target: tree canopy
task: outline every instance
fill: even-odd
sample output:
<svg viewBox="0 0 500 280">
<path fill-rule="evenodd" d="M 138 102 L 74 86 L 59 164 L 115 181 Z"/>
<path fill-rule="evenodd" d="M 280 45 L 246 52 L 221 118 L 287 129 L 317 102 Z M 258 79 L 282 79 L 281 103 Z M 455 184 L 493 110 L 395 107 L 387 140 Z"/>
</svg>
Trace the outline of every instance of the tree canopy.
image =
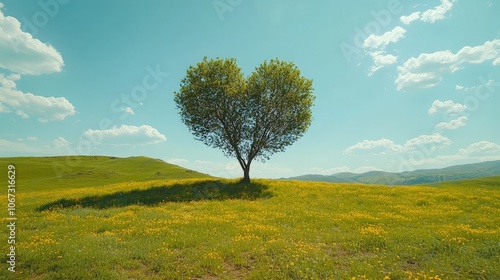
<svg viewBox="0 0 500 280">
<path fill-rule="evenodd" d="M 245 78 L 235 59 L 210 59 L 205 58 L 195 66 L 190 66 L 185 77 L 181 80 L 180 90 L 176 92 L 174 99 L 183 123 L 187 126 L 196 139 L 211 147 L 221 149 L 226 156 L 236 158 L 243 170 L 244 176 L 243 181 L 250 182 L 249 170 L 253 160 L 268 160 L 273 153 L 284 151 L 286 147 L 294 143 L 306 132 L 312 121 L 312 108 L 314 100 L 312 80 L 302 77 L 299 70 L 294 63 L 274 59 L 268 62 L 264 61 L 249 77 Z"/>
</svg>

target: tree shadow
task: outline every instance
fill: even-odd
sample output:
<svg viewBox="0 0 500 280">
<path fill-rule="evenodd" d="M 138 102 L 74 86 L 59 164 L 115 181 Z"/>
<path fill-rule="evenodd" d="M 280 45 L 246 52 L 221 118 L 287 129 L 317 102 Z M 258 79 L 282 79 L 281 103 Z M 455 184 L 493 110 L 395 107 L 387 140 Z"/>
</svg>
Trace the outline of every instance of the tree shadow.
<svg viewBox="0 0 500 280">
<path fill-rule="evenodd" d="M 62 199 L 42 205 L 36 209 L 38 211 L 51 210 L 59 208 L 65 208 L 76 207 L 102 209 L 117 207 L 123 207 L 131 205 L 140 205 L 151 206 L 168 202 L 183 202 L 207 200 L 226 200 L 233 199 L 254 200 L 262 198 L 269 198 L 273 196 L 272 192 L 268 190 L 268 186 L 258 183 L 253 183 L 247 184 L 240 182 L 234 182 L 226 183 L 219 180 L 208 180 L 155 187 L 143 190 L 135 190 L 124 192 L 118 192 L 110 194 L 90 196 L 74 199 Z"/>
</svg>

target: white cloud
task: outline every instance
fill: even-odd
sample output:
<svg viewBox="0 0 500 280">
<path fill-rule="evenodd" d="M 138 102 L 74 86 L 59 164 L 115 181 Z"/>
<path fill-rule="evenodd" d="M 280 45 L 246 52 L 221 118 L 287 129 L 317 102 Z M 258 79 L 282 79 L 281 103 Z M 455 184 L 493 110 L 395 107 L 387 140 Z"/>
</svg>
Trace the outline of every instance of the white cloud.
<svg viewBox="0 0 500 280">
<path fill-rule="evenodd" d="M 69 143 L 70 144 L 66 139 L 62 137 L 58 137 L 51 142 L 51 146 L 55 148 L 64 148 L 69 147 Z"/>
<path fill-rule="evenodd" d="M 24 93 L 16 89 L 16 85 L 15 81 L 20 79 L 20 74 L 13 74 L 6 76 L 0 73 L 0 113 L 7 113 L 14 112 L 22 118 L 28 118 L 32 115 L 37 116 L 40 122 L 57 121 L 63 120 L 67 117 L 76 114 L 74 106 L 64 97 L 46 97 L 35 95 L 31 93 Z"/>
<path fill-rule="evenodd" d="M 500 55 L 500 39 L 496 39 L 494 40 L 485 42 L 483 45 L 473 47 L 467 46 L 464 47 L 460 50 L 453 56 L 454 62 L 458 64 L 467 63 L 471 63 L 475 64 L 482 63 L 489 60 L 497 60 Z M 459 67 L 461 65 L 456 65 L 455 67 Z"/>
<path fill-rule="evenodd" d="M 320 167 L 312 167 L 311 170 L 312 174 L 329 175 L 330 175 L 343 172 L 351 172 L 351 168 L 350 168 L 346 166 L 341 166 L 343 167 L 324 168 Z"/>
<path fill-rule="evenodd" d="M 500 160 L 500 145 L 487 141 L 479 141 L 459 150 L 455 154 L 443 155 L 438 155 L 434 157 L 421 157 L 409 158 L 409 160 L 405 162 L 406 168 L 400 168 L 400 171 L 411 170 L 413 169 L 408 166 L 415 167 L 423 165 L 427 165 L 427 168 L 440 168 L 453 165 L 463 164 L 495 160 Z"/>
<path fill-rule="evenodd" d="M 21 110 L 16 110 L 16 114 L 22 118 L 24 119 L 28 119 L 29 117 L 30 116 L 23 111 Z M 49 120 L 43 119 L 39 119 L 40 122 L 46 122 Z"/>
<path fill-rule="evenodd" d="M 378 140 L 365 140 L 347 148 L 343 153 L 348 154 L 358 151 L 371 151 L 375 154 L 384 154 L 388 152 L 398 152 L 402 151 L 403 147 L 394 143 L 394 142 L 388 139 L 383 138 Z"/>
<path fill-rule="evenodd" d="M 466 148 L 461 149 L 459 150 L 459 154 L 466 156 L 482 154 L 500 154 L 500 145 L 497 144 L 489 141 L 480 141 L 470 145 Z"/>
<path fill-rule="evenodd" d="M 357 168 L 352 169 L 346 166 L 341 166 L 343 167 L 326 168 L 318 167 L 312 167 L 310 171 L 314 174 L 327 175 L 331 175 L 344 172 L 357 173 L 359 174 L 371 171 L 382 171 L 378 168 L 377 168 L 370 166 L 364 166 Z"/>
<path fill-rule="evenodd" d="M 442 113 L 449 115 L 459 114 L 467 110 L 466 106 L 459 103 L 456 103 L 450 100 L 445 101 L 435 100 L 432 104 L 428 111 L 429 114 Z"/>
<path fill-rule="evenodd" d="M 37 137 L 33 136 L 29 137 L 27 137 L 27 140 L 33 141 L 37 141 L 39 139 Z"/>
<path fill-rule="evenodd" d="M 419 158 L 412 159 L 406 162 L 415 168 L 408 169 L 403 169 L 398 171 L 404 171 L 413 170 L 418 167 L 423 169 L 422 165 L 426 165 L 425 168 L 442 168 L 462 164 L 467 164 L 487 161 L 500 160 L 500 150 L 497 150 L 497 153 L 493 152 L 481 154 L 471 155 L 456 154 L 450 155 L 440 155 L 435 157 Z"/>
<path fill-rule="evenodd" d="M 189 161 L 185 159 L 179 158 L 172 158 L 168 160 L 167 161 L 167 162 L 175 165 L 180 165 L 187 164 Z"/>
<path fill-rule="evenodd" d="M 373 57 L 374 64 L 370 69 L 368 75 L 369 76 L 373 75 L 373 73 L 374 73 L 380 69 L 384 68 L 386 66 L 391 65 L 397 62 L 397 57 L 393 55 L 389 54 L 387 55 L 382 52 L 373 52 L 372 54 L 371 52 L 372 59 Z"/>
<path fill-rule="evenodd" d="M 137 126 L 121 125 L 120 127 L 116 127 L 116 126 L 111 129 L 105 130 L 96 130 L 88 129 L 84 134 L 85 138 L 90 139 L 94 142 L 101 144 L 121 146 L 119 145 L 142 145 L 155 144 L 166 141 L 166 137 L 153 127 L 147 125 Z"/>
<path fill-rule="evenodd" d="M 459 91 L 462 91 L 466 93 L 479 93 L 480 90 L 484 87 L 485 87 L 491 92 L 493 91 L 492 87 L 499 87 L 500 85 L 500 83 L 497 82 L 493 79 L 486 80 L 484 80 L 483 79 L 482 84 L 469 87 L 467 87 L 460 85 L 456 85 L 455 89 Z"/>
<path fill-rule="evenodd" d="M 451 122 L 441 122 L 436 125 L 436 128 L 441 129 L 446 129 L 450 130 L 457 129 L 457 128 L 465 126 L 468 120 L 468 118 L 464 116 L 462 116 L 458 118 L 450 121 Z"/>
<path fill-rule="evenodd" d="M 405 29 L 399 26 L 396 26 L 393 30 L 385 32 L 385 33 L 379 36 L 372 34 L 366 38 L 363 44 L 363 47 L 367 48 L 378 49 L 383 49 L 390 43 L 394 43 L 398 41 L 403 37 L 406 31 Z"/>
<path fill-rule="evenodd" d="M 476 90 L 478 87 L 479 86 L 464 87 L 466 86 L 457 85 L 455 89 L 458 91 L 462 91 L 466 93 L 472 92 Z"/>
<path fill-rule="evenodd" d="M 436 129 L 444 129 L 451 130 L 459 128 L 464 126 L 467 124 L 468 118 L 464 116 L 461 116 L 463 112 L 467 110 L 467 106 L 459 103 L 456 103 L 450 100 L 445 101 L 435 100 L 432 105 L 428 112 L 430 115 L 438 113 L 444 114 L 445 117 L 450 118 L 452 117 L 457 118 L 447 122 L 441 122 L 436 125 Z"/>
<path fill-rule="evenodd" d="M 135 115 L 135 113 L 131 107 L 125 107 L 121 110 L 124 112 L 130 115 Z"/>
<path fill-rule="evenodd" d="M 0 73 L 0 113 L 14 113 L 22 118 L 26 119 L 33 115 L 37 116 L 40 122 L 59 121 L 77 113 L 72 105 L 65 97 L 46 97 L 40 96 L 30 93 L 25 93 L 16 89 L 16 81 L 21 78 L 20 74 L 24 74 L 37 75 L 47 73 L 60 72 L 64 64 L 63 58 L 55 48 L 36 39 L 32 35 L 21 30 L 21 24 L 16 18 L 4 15 L 0 9 L 0 67 L 14 73 L 7 76 Z"/>
<path fill-rule="evenodd" d="M 420 19 L 420 12 L 415 12 L 407 16 L 401 16 L 400 19 L 403 24 L 408 25 L 412 22 L 416 20 Z"/>
<path fill-rule="evenodd" d="M 48 44 L 43 43 L 39 40 L 32 37 L 32 35 L 21 30 L 21 24 L 16 18 L 4 15 L 0 9 L 0 39 L 0 67 L 15 73 L 24 74 L 37 75 L 45 73 L 60 72 L 64 64 L 62 56 L 55 48 Z"/>
<path fill-rule="evenodd" d="M 441 20 L 446 18 L 446 13 L 451 10 L 455 1 L 453 0 L 441 0 L 441 4 L 431 9 L 427 10 L 423 12 L 414 12 L 411 14 L 406 16 L 404 15 L 400 17 L 401 22 L 405 24 L 405 25 L 409 25 L 412 21 L 420 20 L 424 22 L 433 23 L 437 21 L 437 20 Z"/>
<path fill-rule="evenodd" d="M 428 88 L 436 86 L 442 79 L 440 76 L 432 73 L 412 73 L 399 66 L 398 69 L 398 77 L 395 82 L 398 90 L 402 90 L 406 88 L 416 87 L 419 88 Z"/>
<path fill-rule="evenodd" d="M 352 154 L 359 151 L 370 151 L 370 154 L 381 155 L 389 153 L 403 153 L 415 151 L 419 149 L 425 147 L 427 151 L 431 145 L 431 150 L 440 149 L 450 145 L 452 141 L 438 133 L 430 135 L 421 135 L 415 138 L 411 139 L 407 141 L 402 145 L 395 143 L 391 140 L 383 138 L 378 140 L 365 140 L 347 148 L 344 152 L 346 154 Z"/>
<path fill-rule="evenodd" d="M 370 76 L 380 69 L 393 64 L 397 62 L 397 56 L 390 54 L 386 54 L 384 50 L 386 46 L 390 43 L 394 43 L 398 41 L 404 36 L 406 30 L 399 26 L 397 26 L 392 30 L 387 32 L 379 36 L 372 34 L 364 40 L 363 47 L 370 50 L 368 53 L 370 54 L 373 60 L 374 64 L 370 69 L 368 75 Z"/>
<path fill-rule="evenodd" d="M 438 6 L 432 9 L 426 11 L 421 14 L 421 20 L 425 22 L 433 23 L 438 20 L 441 20 L 445 18 L 445 14 L 450 10 L 451 10 L 455 1 L 445 0 L 441 0 L 441 4 Z"/>
<path fill-rule="evenodd" d="M 452 73 L 462 68 L 464 64 L 468 63 L 473 64 L 477 64 L 496 59 L 500 56 L 500 38 L 495 40 L 486 42 L 482 45 L 473 47 L 466 46 L 461 49 L 455 54 L 448 50 L 431 53 L 422 53 L 417 58 L 413 57 L 407 60 L 403 65 L 398 67 L 398 76 L 395 82 L 397 86 L 398 90 L 415 87 L 418 88 L 425 88 L 434 86 L 440 83 L 444 74 Z"/>
<path fill-rule="evenodd" d="M 418 150 L 422 147 L 431 145 L 431 150 L 440 149 L 450 145 L 453 142 L 447 138 L 443 136 L 439 133 L 435 133 L 431 135 L 421 135 L 415 138 L 409 140 L 404 143 L 403 147 L 403 151 L 408 152 Z M 426 147 L 426 151 L 430 148 Z"/>
</svg>

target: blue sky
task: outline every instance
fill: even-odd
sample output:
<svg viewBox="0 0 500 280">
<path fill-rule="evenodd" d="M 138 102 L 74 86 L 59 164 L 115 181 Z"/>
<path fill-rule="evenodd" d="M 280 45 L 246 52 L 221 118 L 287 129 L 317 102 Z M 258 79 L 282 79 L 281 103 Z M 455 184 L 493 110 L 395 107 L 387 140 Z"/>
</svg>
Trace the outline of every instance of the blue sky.
<svg viewBox="0 0 500 280">
<path fill-rule="evenodd" d="M 500 159 L 500 131 L 499 126 L 500 86 L 500 5 L 497 1 L 434 0 L 425 2 L 394 0 L 372 1 L 314 1 L 298 0 L 254 1 L 242 0 L 176 1 L 114 1 L 46 0 L 34 1 L 0 0 L 0 156 L 93 155 L 130 156 L 145 155 L 217 176 L 238 177 L 243 175 L 235 159 L 225 158 L 221 151 L 207 147 L 193 138 L 178 116 L 172 97 L 189 67 L 202 60 L 204 56 L 234 58 L 247 76 L 264 60 L 278 58 L 295 63 L 305 77 L 313 79 L 316 101 L 313 110 L 313 123 L 306 134 L 283 153 L 276 154 L 267 162 L 253 164 L 250 176 L 276 178 L 312 173 L 331 174 L 344 171 L 361 172 L 373 170 L 402 171 Z"/>
</svg>

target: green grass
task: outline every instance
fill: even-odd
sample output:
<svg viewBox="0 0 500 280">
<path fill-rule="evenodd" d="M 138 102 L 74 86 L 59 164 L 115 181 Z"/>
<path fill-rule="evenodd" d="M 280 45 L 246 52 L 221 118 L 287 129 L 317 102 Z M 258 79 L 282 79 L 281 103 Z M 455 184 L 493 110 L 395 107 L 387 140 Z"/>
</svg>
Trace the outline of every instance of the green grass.
<svg viewBox="0 0 500 280">
<path fill-rule="evenodd" d="M 0 158 L 0 166 L 5 166 L 5 171 L 8 164 L 14 164 L 16 167 L 18 185 L 19 191 L 24 192 L 46 190 L 61 190 L 61 189 L 104 185 L 129 181 L 146 181 L 164 179 L 207 178 L 211 176 L 190 170 L 155 159 L 144 157 L 137 157 L 123 158 L 99 156 L 63 156 L 61 157 L 28 157 Z"/>
<path fill-rule="evenodd" d="M 17 273 L 8 273 L 5 254 L 1 265 L 0 279 L 353 279 L 500 279 L 500 177 L 457 182 L 444 186 L 400 187 L 265 180 L 255 180 L 248 186 L 235 181 L 212 178 L 158 180 L 138 182 L 127 181 L 106 185 L 76 183 L 79 179 L 62 179 L 59 184 L 48 187 L 22 186 L 22 181 L 36 180 L 19 167 L 19 188 L 17 194 Z M 66 184 L 66 180 L 75 180 L 75 186 Z M 7 209 L 4 199 L 0 207 Z M 8 252 L 5 244 L 2 252 Z"/>
<path fill-rule="evenodd" d="M 443 182 L 437 183 L 429 184 L 429 186 L 442 187 L 440 188 L 449 187 L 453 188 L 460 187 L 470 188 L 471 186 L 485 188 L 500 189 L 500 176 L 492 176 L 490 177 L 484 177 L 480 178 L 463 180 Z"/>
</svg>

